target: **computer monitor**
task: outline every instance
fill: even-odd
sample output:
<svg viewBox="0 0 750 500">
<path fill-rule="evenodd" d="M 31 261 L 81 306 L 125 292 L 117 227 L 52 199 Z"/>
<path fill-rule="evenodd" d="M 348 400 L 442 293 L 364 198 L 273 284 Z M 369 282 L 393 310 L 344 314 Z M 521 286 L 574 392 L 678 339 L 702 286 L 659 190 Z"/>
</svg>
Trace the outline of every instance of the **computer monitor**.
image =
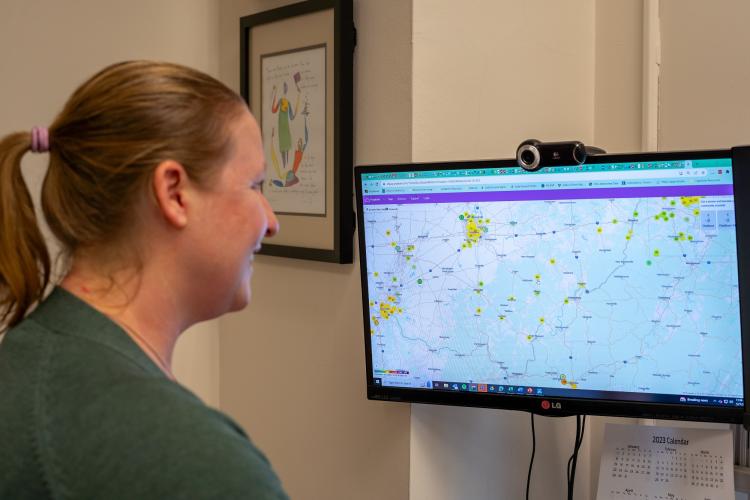
<svg viewBox="0 0 750 500">
<path fill-rule="evenodd" d="M 518 167 L 515 160 L 357 166 L 355 171 L 366 361 L 367 392 L 369 399 L 523 410 L 549 415 L 588 414 L 656 418 L 741 422 L 745 413 L 746 354 L 743 345 L 741 317 L 748 318 L 748 289 L 741 278 L 748 269 L 750 213 L 750 147 L 727 150 L 592 156 L 582 165 L 548 167 L 532 173 Z"/>
</svg>

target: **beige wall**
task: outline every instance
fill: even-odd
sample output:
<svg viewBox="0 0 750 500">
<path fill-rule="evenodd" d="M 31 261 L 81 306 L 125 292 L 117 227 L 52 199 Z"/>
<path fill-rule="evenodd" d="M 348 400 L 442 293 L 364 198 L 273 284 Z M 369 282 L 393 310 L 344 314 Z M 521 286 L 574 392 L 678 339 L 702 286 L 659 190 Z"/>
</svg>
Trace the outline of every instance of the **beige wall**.
<svg viewBox="0 0 750 500">
<path fill-rule="evenodd" d="M 97 0 L 75 0 L 64 2 L 49 0 L 30 1 L 0 0 L 0 134 L 29 129 L 34 125 L 49 125 L 77 85 L 104 66 L 120 60 L 140 58 L 165 60 L 185 64 L 214 75 L 218 74 L 218 7 L 213 0 L 133 0 L 126 2 L 104 2 Z M 218 322 L 208 322 L 194 327 L 184 334 L 177 346 L 174 363 L 176 377 L 210 404 L 218 406 Z M 46 167 L 46 156 L 29 156 L 24 159 L 24 171 L 36 199 Z"/>
<path fill-rule="evenodd" d="M 593 0 L 548 1 L 470 0 L 461 3 L 445 0 L 414 0 L 414 85 L 413 156 L 417 161 L 513 157 L 518 143 L 531 137 L 546 141 L 579 139 L 590 142 L 593 138 L 593 113 L 594 17 Z"/>
<path fill-rule="evenodd" d="M 271 461 L 292 499 L 407 499 L 409 476 L 409 406 L 367 401 L 365 389 L 364 340 L 358 263 L 341 265 L 259 256 L 255 266 L 253 302 L 247 310 L 221 320 L 221 408 L 236 418 Z M 355 20 L 358 30 L 355 70 L 355 163 L 411 160 L 411 2 L 402 0 L 355 0 Z M 238 18 L 285 3 L 229 0 L 221 2 L 221 74 L 227 83 L 238 89 L 239 75 Z"/>
<path fill-rule="evenodd" d="M 640 0 L 621 1 L 595 0 L 595 63 L 591 73 L 595 76 L 594 111 L 594 145 L 604 148 L 609 153 L 641 151 L 643 62 L 643 4 Z"/>
<path fill-rule="evenodd" d="M 660 0 L 662 35 L 662 59 L 659 98 L 659 150 L 666 150 L 721 148 L 750 143 L 750 31 L 747 27 L 747 21 L 750 17 L 750 3 L 745 0 L 717 0 L 710 2 L 698 0 Z"/>
</svg>

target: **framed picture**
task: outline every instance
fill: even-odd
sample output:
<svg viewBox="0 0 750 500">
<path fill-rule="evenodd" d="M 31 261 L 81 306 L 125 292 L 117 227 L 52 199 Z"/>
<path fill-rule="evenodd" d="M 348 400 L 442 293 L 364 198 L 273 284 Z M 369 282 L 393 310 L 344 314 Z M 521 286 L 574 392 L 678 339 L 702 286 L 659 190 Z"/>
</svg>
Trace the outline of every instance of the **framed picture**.
<svg viewBox="0 0 750 500">
<path fill-rule="evenodd" d="M 266 176 L 262 190 L 279 219 L 281 231 L 262 246 L 261 254 L 350 264 L 353 260 L 353 238 L 354 226 L 352 184 L 353 160 L 353 54 L 355 43 L 352 0 L 309 0 L 241 18 L 241 92 L 261 127 L 266 161 Z"/>
</svg>

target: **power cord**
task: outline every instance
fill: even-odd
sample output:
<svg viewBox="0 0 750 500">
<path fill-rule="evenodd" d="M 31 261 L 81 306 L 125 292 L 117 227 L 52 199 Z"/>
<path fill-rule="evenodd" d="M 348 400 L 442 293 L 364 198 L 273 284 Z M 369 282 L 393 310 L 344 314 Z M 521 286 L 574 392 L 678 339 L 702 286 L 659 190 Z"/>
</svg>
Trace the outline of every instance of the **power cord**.
<svg viewBox="0 0 750 500">
<path fill-rule="evenodd" d="M 568 461 L 567 468 L 568 493 L 567 500 L 573 500 L 574 482 L 578 455 L 580 447 L 582 443 L 585 431 L 586 415 L 576 415 L 576 433 L 574 445 L 574 450 Z M 535 436 L 534 413 L 531 413 L 532 449 L 527 478 L 526 489 L 526 500 L 529 500 L 530 483 L 535 455 L 536 441 Z M 750 434 L 747 441 L 750 443 Z"/>
<path fill-rule="evenodd" d="M 532 442 L 532 451 L 529 466 L 527 478 L 526 491 L 526 500 L 529 500 L 530 482 L 535 454 L 535 433 L 534 418 L 534 414 L 532 411 L 531 416 L 531 420 Z"/>
<path fill-rule="evenodd" d="M 579 449 L 582 443 L 585 430 L 586 416 L 576 415 L 576 437 L 575 439 L 574 450 L 568 462 L 568 500 L 573 500 L 574 483 L 577 461 Z"/>
</svg>

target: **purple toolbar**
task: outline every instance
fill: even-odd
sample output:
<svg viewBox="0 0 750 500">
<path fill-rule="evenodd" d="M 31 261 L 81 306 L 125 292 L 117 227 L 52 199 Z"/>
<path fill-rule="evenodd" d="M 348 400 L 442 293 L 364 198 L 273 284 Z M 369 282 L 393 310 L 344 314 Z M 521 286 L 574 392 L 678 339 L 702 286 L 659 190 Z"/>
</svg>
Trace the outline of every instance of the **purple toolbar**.
<svg viewBox="0 0 750 500">
<path fill-rule="evenodd" d="M 510 201 L 594 199 L 637 198 L 691 196 L 706 196 L 733 195 L 733 186 L 729 184 L 713 185 L 679 186 L 635 187 L 599 188 L 585 189 L 560 189 L 516 191 L 468 192 L 442 193 L 365 195 L 363 199 L 363 205 L 405 204 Z"/>
</svg>

